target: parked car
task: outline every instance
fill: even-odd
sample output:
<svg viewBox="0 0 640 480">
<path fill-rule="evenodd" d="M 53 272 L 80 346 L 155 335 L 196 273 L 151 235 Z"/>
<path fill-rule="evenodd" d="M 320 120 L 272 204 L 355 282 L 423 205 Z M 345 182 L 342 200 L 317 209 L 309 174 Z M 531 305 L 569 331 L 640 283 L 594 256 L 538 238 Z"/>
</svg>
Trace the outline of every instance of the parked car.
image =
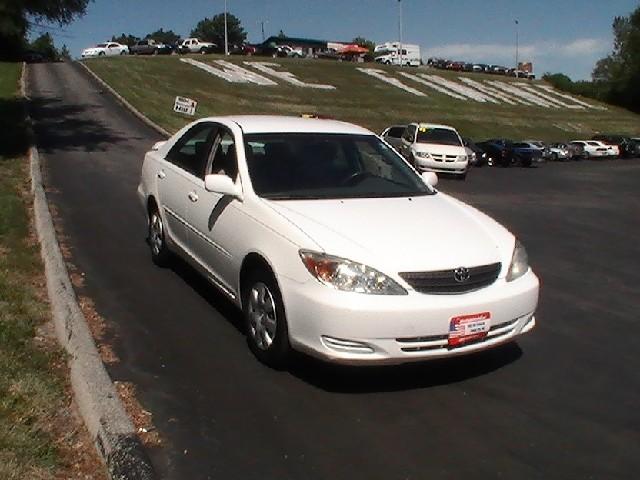
<svg viewBox="0 0 640 480">
<path fill-rule="evenodd" d="M 475 167 L 480 167 L 484 166 L 488 164 L 488 157 L 486 152 L 472 141 L 471 139 L 463 137 L 462 139 L 468 155 L 470 164 Z"/>
<path fill-rule="evenodd" d="M 159 43 L 152 39 L 145 39 L 137 42 L 129 49 L 131 54 L 138 55 L 149 55 L 168 54 L 172 54 L 173 48 L 169 45 Z"/>
<path fill-rule="evenodd" d="M 292 350 L 299 350 L 331 362 L 353 364 L 401 363 L 467 354 L 511 341 L 534 327 L 540 282 L 529 266 L 525 249 L 513 234 L 485 214 L 433 188 L 438 176 L 430 171 L 420 175 L 398 154 L 367 129 L 339 121 L 284 117 L 238 116 L 205 118 L 189 124 L 165 142 L 157 142 L 145 156 L 137 192 L 148 221 L 148 235 L 151 258 L 157 265 L 167 265 L 175 253 L 191 264 L 243 313 L 248 346 L 258 359 L 271 366 L 285 366 Z"/>
<path fill-rule="evenodd" d="M 573 152 L 568 144 L 562 143 L 551 143 L 548 148 L 549 148 L 549 160 L 557 161 L 571 160 L 574 156 L 578 156 L 574 150 Z"/>
<path fill-rule="evenodd" d="M 401 152 L 408 161 L 420 172 L 434 172 L 452 174 L 462 181 L 466 178 L 469 160 L 463 142 L 455 128 L 449 126 L 424 123 L 411 123 L 407 127 L 401 139 Z"/>
<path fill-rule="evenodd" d="M 197 53 L 204 54 L 213 53 L 218 50 L 218 46 L 214 43 L 201 41 L 197 38 L 187 38 L 179 45 L 178 49 L 178 53 L 184 54 L 189 53 Z"/>
<path fill-rule="evenodd" d="M 511 144 L 511 152 L 513 160 L 513 163 L 517 163 L 524 167 L 530 167 L 534 164 L 543 161 L 543 150 L 536 146 L 525 142 L 517 142 Z"/>
<path fill-rule="evenodd" d="M 487 154 L 488 165 L 506 167 L 511 166 L 513 162 L 513 158 L 511 150 L 511 141 L 504 139 L 490 139 L 476 144 Z"/>
<path fill-rule="evenodd" d="M 388 127 L 381 133 L 381 137 L 388 143 L 392 146 L 399 152 L 400 152 L 402 146 L 402 142 L 401 138 L 403 134 L 406 129 L 407 125 L 393 125 Z"/>
<path fill-rule="evenodd" d="M 576 140 L 572 140 L 570 144 L 579 146 L 582 150 L 582 158 L 586 159 L 593 158 L 604 158 L 608 156 L 609 152 L 608 148 L 594 141 Z"/>
<path fill-rule="evenodd" d="M 541 153 L 541 160 L 551 160 L 551 152 L 548 146 L 543 142 L 539 140 L 526 140 L 520 143 L 526 143 L 530 145 L 530 147 L 539 149 Z"/>
<path fill-rule="evenodd" d="M 127 46 L 114 42 L 107 42 L 98 44 L 94 47 L 86 48 L 88 49 L 83 50 L 81 54 L 82 58 L 98 57 L 107 56 L 125 55 L 129 53 L 129 50 Z"/>
<path fill-rule="evenodd" d="M 620 135 L 611 135 L 600 134 L 592 136 L 592 140 L 599 141 L 607 145 L 618 146 L 619 156 L 627 158 L 633 156 L 634 156 L 634 146 L 632 140 L 628 137 Z"/>
<path fill-rule="evenodd" d="M 631 138 L 630 140 L 631 146 L 630 144 L 630 149 L 631 157 L 637 158 L 640 157 L 640 138 Z"/>
<path fill-rule="evenodd" d="M 281 51 L 285 56 L 293 58 L 303 58 L 306 56 L 301 48 L 295 48 L 288 45 L 281 45 L 283 46 L 279 46 L 279 47 Z"/>
<path fill-rule="evenodd" d="M 592 145 L 596 145 L 597 146 L 606 148 L 607 152 L 606 157 L 611 159 L 614 158 L 618 158 L 620 155 L 620 148 L 616 145 L 607 144 L 603 142 L 595 140 L 591 140 L 587 142 Z"/>
</svg>

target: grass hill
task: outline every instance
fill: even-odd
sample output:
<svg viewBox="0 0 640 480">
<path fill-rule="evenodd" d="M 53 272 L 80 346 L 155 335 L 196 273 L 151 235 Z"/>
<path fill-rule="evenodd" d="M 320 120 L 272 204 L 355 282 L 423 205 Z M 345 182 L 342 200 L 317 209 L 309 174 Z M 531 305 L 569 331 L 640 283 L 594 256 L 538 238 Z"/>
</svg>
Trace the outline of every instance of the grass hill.
<svg viewBox="0 0 640 480">
<path fill-rule="evenodd" d="M 590 136 L 596 133 L 619 133 L 640 136 L 640 116 L 610 105 L 602 105 L 590 99 L 577 99 L 596 108 L 583 107 L 571 100 L 539 88 L 543 83 L 490 75 L 439 71 L 426 67 L 402 69 L 378 65 L 305 59 L 267 59 L 260 57 L 226 57 L 215 55 L 193 55 L 191 59 L 218 68 L 217 60 L 225 60 L 272 80 L 277 85 L 259 85 L 252 83 L 231 83 L 182 60 L 186 57 L 170 56 L 101 58 L 86 60 L 85 64 L 149 118 L 170 131 L 175 131 L 192 119 L 172 111 L 175 96 L 185 96 L 198 101 L 197 117 L 232 114 L 292 114 L 314 113 L 359 124 L 378 132 L 390 124 L 420 121 L 453 125 L 464 135 L 480 140 L 491 137 L 506 137 L 515 139 L 534 138 L 549 141 L 558 141 Z M 454 98 L 446 85 L 448 80 L 464 88 L 463 76 L 494 90 L 493 102 L 487 101 L 483 103 L 467 98 Z M 552 99 L 552 107 L 545 108 L 524 100 L 518 105 L 499 100 L 500 93 L 512 99 L 516 97 L 490 82 L 503 82 L 508 88 L 533 89 Z M 277 70 L 290 72 L 303 82 L 332 85 L 336 89 L 315 89 L 296 86 L 242 63 L 247 62 L 274 62 Z M 415 95 L 364 73 L 357 68 L 374 68 L 412 88 L 419 90 L 424 96 Z M 435 87 L 402 76 L 400 72 L 438 76 L 428 82 Z M 573 108 L 561 107 L 560 103 L 571 104 Z"/>
</svg>

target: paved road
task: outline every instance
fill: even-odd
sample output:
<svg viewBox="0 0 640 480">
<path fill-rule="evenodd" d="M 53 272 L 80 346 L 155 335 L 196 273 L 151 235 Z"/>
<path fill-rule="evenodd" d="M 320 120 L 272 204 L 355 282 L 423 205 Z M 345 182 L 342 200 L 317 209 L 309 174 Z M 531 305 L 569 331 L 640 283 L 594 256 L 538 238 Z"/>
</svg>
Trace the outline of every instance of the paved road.
<svg viewBox="0 0 640 480">
<path fill-rule="evenodd" d="M 516 344 L 467 358 L 409 366 L 362 369 L 333 368 L 302 357 L 290 372 L 274 372 L 255 362 L 245 346 L 237 312 L 184 265 L 168 271 L 152 267 L 146 247 L 144 219 L 136 204 L 135 191 L 143 153 L 158 137 L 111 100 L 73 64 L 44 64 L 31 66 L 30 86 L 51 201 L 61 216 L 57 223 L 68 237 L 73 262 L 86 278 L 80 293 L 94 299 L 97 310 L 106 319 L 120 363 L 108 368 L 114 379 L 134 382 L 165 441 L 163 447 L 149 452 L 158 471 L 168 479 L 434 479 L 487 478 L 627 479 L 635 477 L 640 467 L 640 241 L 640 161 L 590 162 L 547 165 L 538 169 L 481 169 L 471 173 L 466 183 L 442 179 L 441 186 L 497 217 L 527 244 L 531 262 L 543 281 L 537 329 Z"/>
</svg>

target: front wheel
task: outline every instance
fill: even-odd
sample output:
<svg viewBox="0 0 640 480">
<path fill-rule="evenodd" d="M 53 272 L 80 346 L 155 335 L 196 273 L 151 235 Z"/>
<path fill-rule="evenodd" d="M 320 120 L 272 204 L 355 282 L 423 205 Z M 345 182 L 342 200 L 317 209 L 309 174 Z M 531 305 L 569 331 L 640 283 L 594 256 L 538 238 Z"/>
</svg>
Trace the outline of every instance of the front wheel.
<svg viewBox="0 0 640 480">
<path fill-rule="evenodd" d="M 273 275 L 262 269 L 258 269 L 250 273 L 247 281 L 243 290 L 243 312 L 245 319 L 246 330 L 248 346 L 254 355 L 263 363 L 273 368 L 279 369 L 285 366 L 291 351 L 288 335 L 288 331 L 282 297 Z"/>
</svg>

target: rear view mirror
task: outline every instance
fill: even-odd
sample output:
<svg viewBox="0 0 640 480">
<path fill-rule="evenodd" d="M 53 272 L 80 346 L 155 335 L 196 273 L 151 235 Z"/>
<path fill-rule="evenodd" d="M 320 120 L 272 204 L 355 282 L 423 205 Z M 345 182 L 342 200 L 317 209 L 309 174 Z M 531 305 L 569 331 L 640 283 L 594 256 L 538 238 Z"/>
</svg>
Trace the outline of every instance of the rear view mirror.
<svg viewBox="0 0 640 480">
<path fill-rule="evenodd" d="M 435 187 L 438 183 L 438 177 L 436 173 L 432 172 L 423 172 L 421 175 L 422 179 L 424 183 L 431 187 Z"/>
<path fill-rule="evenodd" d="M 222 174 L 213 174 L 209 175 L 206 175 L 204 180 L 205 184 L 205 190 L 212 192 L 234 197 L 238 199 L 242 199 L 242 194 L 239 187 L 237 186 L 229 176 Z"/>
</svg>

